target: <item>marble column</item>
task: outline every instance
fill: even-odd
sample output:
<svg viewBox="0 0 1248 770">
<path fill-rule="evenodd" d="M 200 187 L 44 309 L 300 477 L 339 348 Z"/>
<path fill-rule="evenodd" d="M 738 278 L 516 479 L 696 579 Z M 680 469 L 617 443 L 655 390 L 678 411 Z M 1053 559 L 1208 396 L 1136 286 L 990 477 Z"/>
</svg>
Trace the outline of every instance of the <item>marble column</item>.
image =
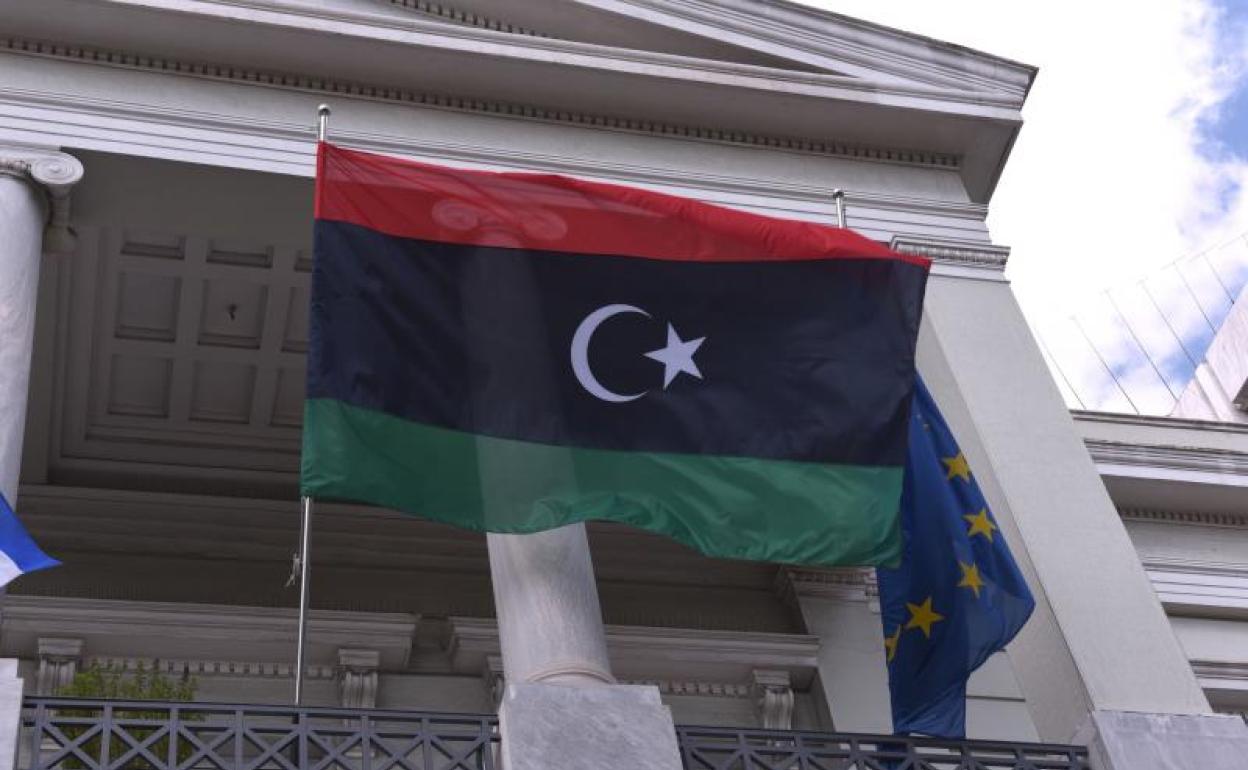
<svg viewBox="0 0 1248 770">
<path fill-rule="evenodd" d="M 0 490 L 11 505 L 16 505 L 25 423 L 41 255 L 46 251 L 67 251 L 72 249 L 72 237 L 67 227 L 69 189 L 82 178 L 83 168 L 78 160 L 64 153 L 33 148 L 0 145 Z"/>
<path fill-rule="evenodd" d="M 576 524 L 533 535 L 489 534 L 488 543 L 506 683 L 499 708 L 502 763 L 505 770 L 580 770 L 589 766 L 606 770 L 679 770 L 681 765 L 670 711 L 662 704 L 656 687 L 614 684 L 607 653 L 605 634 L 584 524 Z"/>
<path fill-rule="evenodd" d="M 41 256 L 46 251 L 70 251 L 73 245 L 68 226 L 68 190 L 82 177 L 83 169 L 79 160 L 63 153 L 36 148 L 0 145 L 0 490 L 11 504 L 16 505 L 25 424 L 35 320 L 35 311 Z M 17 676 L 17 660 L 0 660 L 0 770 L 14 768 L 20 724 L 23 683 Z"/>
<path fill-rule="evenodd" d="M 1005 536 L 1036 597 L 1036 611 L 1010 647 L 1010 660 L 1041 740 L 1057 742 L 1081 741 L 1092 746 L 1095 770 L 1242 770 L 1248 751 L 1248 727 L 1239 719 L 1214 714 L 1140 562 L 1139 556 L 1075 427 L 1007 283 L 1001 280 L 970 280 L 934 274 L 929 281 L 918 353 L 918 366 L 958 440 Z"/>
<path fill-rule="evenodd" d="M 584 523 L 530 535 L 488 534 L 489 553 L 505 674 L 509 683 L 534 682 L 580 686 L 594 686 L 614 683 L 607 654 L 604 628 Z"/>
</svg>

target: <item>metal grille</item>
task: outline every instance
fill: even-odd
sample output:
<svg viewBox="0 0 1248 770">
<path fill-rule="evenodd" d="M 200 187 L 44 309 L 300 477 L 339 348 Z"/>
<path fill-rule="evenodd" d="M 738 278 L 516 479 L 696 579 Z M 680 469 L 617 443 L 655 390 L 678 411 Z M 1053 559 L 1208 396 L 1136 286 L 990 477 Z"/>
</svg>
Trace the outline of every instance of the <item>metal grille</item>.
<svg viewBox="0 0 1248 770">
<path fill-rule="evenodd" d="M 498 719 L 491 715 L 453 715 L 395 711 L 100 700 L 69 698 L 26 698 L 23 706 L 23 736 L 18 767 L 22 770 L 497 770 Z M 982 741 L 952 741 L 884 736 L 701 727 L 676 727 L 685 770 L 1089 770 L 1086 749 L 1074 746 Z"/>
<path fill-rule="evenodd" d="M 1086 749 L 1074 746 L 985 741 L 952 741 L 887 736 L 691 727 L 677 727 L 677 734 L 685 770 L 1088 770 Z"/>
<path fill-rule="evenodd" d="M 352 770 L 495 770 L 498 741 L 497 720 L 493 715 L 452 715 L 391 711 L 100 700 L 69 698 L 26 698 L 23 706 L 23 737 L 18 767 L 24 770 Z"/>
</svg>

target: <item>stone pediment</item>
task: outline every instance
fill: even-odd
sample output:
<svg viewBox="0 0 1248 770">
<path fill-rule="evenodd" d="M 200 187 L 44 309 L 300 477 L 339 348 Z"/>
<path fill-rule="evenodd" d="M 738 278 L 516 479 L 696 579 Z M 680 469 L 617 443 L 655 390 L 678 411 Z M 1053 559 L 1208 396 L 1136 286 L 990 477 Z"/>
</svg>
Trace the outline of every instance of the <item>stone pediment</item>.
<svg viewBox="0 0 1248 770">
<path fill-rule="evenodd" d="M 987 202 L 1021 122 L 1021 107 L 1036 70 L 1032 67 L 922 37 L 777 0 L 538 0 L 518 4 L 497 0 L 254 0 L 245 4 L 223 0 L 47 0 L 37 5 L 0 0 L 6 34 L 0 52 L 184 76 L 178 90 L 128 91 L 140 99 L 166 100 L 194 88 L 186 79 L 201 79 L 445 109 L 475 111 L 514 119 L 592 126 L 702 140 L 825 152 L 829 143 L 852 157 L 931 161 L 957 168 L 972 201 Z"/>
<path fill-rule="evenodd" d="M 373 5 L 428 19 L 510 33 L 773 68 L 840 75 L 873 82 L 1025 95 L 1034 74 L 1033 68 L 995 56 L 810 7 L 780 0 L 533 0 L 521 4 L 504 0 L 372 0 Z"/>
</svg>

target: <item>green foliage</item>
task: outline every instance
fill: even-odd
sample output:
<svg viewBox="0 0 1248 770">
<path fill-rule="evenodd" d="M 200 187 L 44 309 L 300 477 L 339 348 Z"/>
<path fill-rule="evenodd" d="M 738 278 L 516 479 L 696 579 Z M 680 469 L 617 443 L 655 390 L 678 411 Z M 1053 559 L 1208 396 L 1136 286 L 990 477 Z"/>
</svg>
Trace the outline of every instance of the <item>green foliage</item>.
<svg viewBox="0 0 1248 770">
<path fill-rule="evenodd" d="M 153 700 L 186 702 L 193 700 L 197 685 L 195 678 L 185 676 L 175 680 L 154 670 L 150 671 L 141 663 L 130 673 L 121 668 L 94 663 L 75 675 L 69 684 L 58 691 L 57 695 L 68 697 L 83 697 L 119 700 Z"/>
<path fill-rule="evenodd" d="M 75 675 L 69 684 L 58 691 L 57 696 L 92 698 L 126 701 L 144 700 L 186 702 L 193 700 L 197 686 L 195 678 L 185 676 L 176 680 L 140 664 L 132 671 L 94 663 Z M 133 722 L 161 722 L 168 718 L 168 711 L 136 708 L 113 711 L 115 727 L 125 731 L 136 744 L 141 744 L 157 731 L 158 727 L 141 725 Z M 109 741 L 110 765 L 131 750 L 131 743 L 114 734 Z M 139 753 L 120 766 L 128 770 L 155 770 L 155 766 Z M 94 718 L 99 715 L 98 709 L 58 709 L 58 716 L 76 718 Z M 97 759 L 101 758 L 102 740 L 97 736 L 84 742 L 80 749 L 87 755 Z M 71 742 L 90 728 L 87 724 L 61 724 L 61 730 Z M 168 736 L 153 742 L 147 749 L 154 756 L 163 759 L 168 756 Z M 87 766 L 72 754 L 58 765 L 65 770 L 80 770 Z M 177 747 L 178 760 L 186 760 L 192 753 L 193 747 L 183 740 Z"/>
</svg>

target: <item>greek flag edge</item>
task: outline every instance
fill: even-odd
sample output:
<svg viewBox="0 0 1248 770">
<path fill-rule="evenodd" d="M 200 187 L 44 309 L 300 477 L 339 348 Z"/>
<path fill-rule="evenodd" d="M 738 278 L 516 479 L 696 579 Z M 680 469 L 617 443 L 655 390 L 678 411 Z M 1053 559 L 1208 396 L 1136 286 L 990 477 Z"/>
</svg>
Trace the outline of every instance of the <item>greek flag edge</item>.
<svg viewBox="0 0 1248 770">
<path fill-rule="evenodd" d="M 60 562 L 46 555 L 36 544 L 21 524 L 4 495 L 0 492 L 0 587 L 6 585 L 14 579 L 24 574 L 49 567 L 58 566 Z"/>
</svg>

